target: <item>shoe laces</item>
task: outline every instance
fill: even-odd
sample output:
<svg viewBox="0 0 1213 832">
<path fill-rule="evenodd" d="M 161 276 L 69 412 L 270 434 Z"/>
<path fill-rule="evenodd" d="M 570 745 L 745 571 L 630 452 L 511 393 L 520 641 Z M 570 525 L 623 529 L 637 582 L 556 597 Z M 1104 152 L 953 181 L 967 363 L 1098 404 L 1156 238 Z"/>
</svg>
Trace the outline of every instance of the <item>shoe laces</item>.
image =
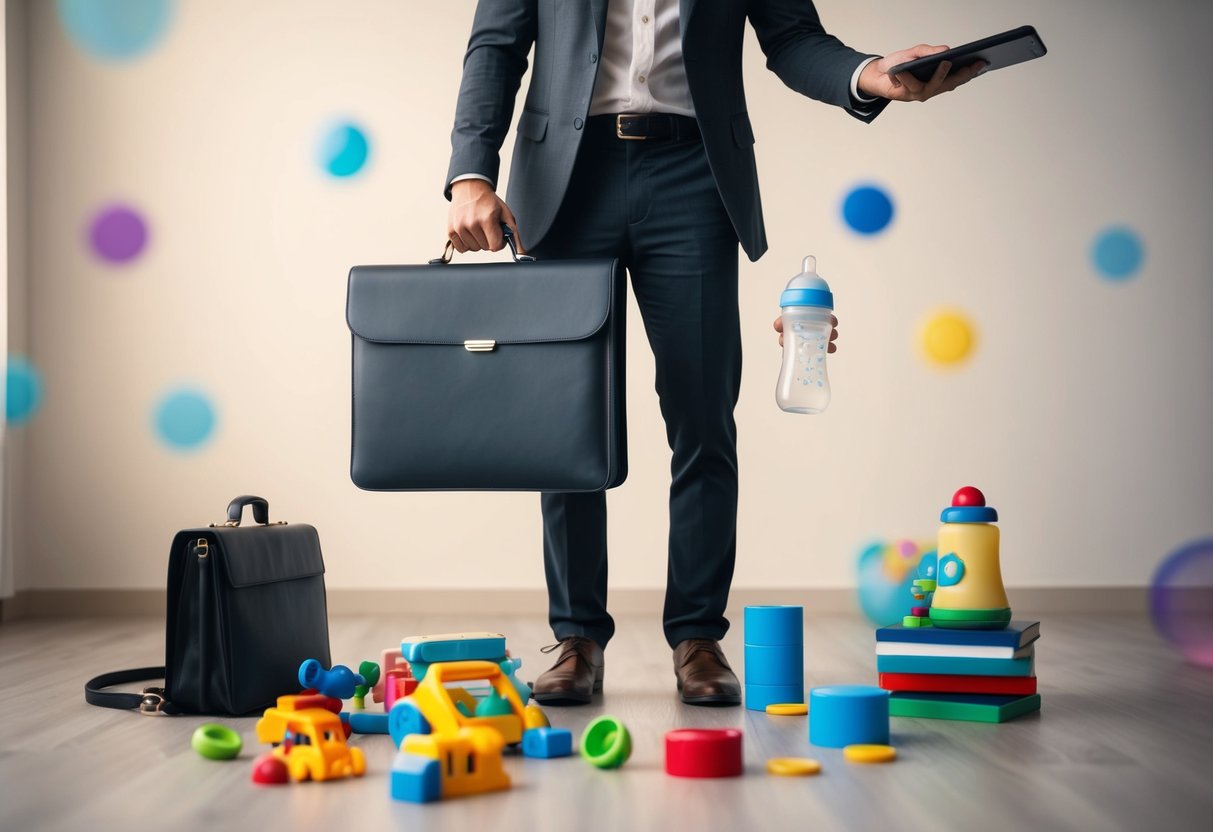
<svg viewBox="0 0 1213 832">
<path fill-rule="evenodd" d="M 554 662 L 554 666 L 558 665 L 567 659 L 575 652 L 584 662 L 589 663 L 590 659 L 583 648 L 592 643 L 591 639 L 581 636 L 572 636 L 556 643 L 539 648 L 541 653 L 548 654 L 563 646 L 565 648 Z"/>
<path fill-rule="evenodd" d="M 717 662 L 723 666 L 727 666 L 723 660 L 717 644 L 714 640 L 702 638 L 693 638 L 685 640 L 689 643 L 686 652 L 682 661 L 681 666 L 686 666 L 698 653 L 709 653 Z"/>
</svg>

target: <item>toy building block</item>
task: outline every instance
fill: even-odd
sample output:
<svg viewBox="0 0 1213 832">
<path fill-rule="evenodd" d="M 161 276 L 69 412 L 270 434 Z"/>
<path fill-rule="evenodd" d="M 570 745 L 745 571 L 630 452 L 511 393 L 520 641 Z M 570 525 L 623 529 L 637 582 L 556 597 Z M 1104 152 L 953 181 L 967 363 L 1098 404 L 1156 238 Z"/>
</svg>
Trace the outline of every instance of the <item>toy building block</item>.
<svg viewBox="0 0 1213 832">
<path fill-rule="evenodd" d="M 891 695 L 889 702 L 889 711 L 892 716 L 926 718 L 997 723 L 1008 721 L 1024 714 L 1039 711 L 1041 706 L 1041 698 L 1039 694 L 1024 696 L 998 696 L 974 694 L 908 693 L 899 692 Z"/>
<path fill-rule="evenodd" d="M 931 618 L 925 616 L 908 615 L 903 617 L 902 622 L 902 626 L 908 628 L 919 628 L 932 626 Z"/>
<path fill-rule="evenodd" d="M 412 734 L 406 737 L 402 748 L 403 752 L 429 758 L 438 762 L 442 799 L 509 788 L 510 780 L 502 765 L 503 740 L 501 735 L 491 727 L 459 727 L 455 732 Z"/>
<path fill-rule="evenodd" d="M 572 756 L 572 734 L 568 729 L 544 727 L 537 727 L 526 730 L 523 735 L 522 752 L 525 757 L 534 758 L 554 758 Z"/>
<path fill-rule="evenodd" d="M 735 729 L 679 729 L 665 733 L 665 769 L 668 775 L 689 778 L 715 778 L 740 776 L 743 772 L 742 731 Z"/>
<path fill-rule="evenodd" d="M 380 678 L 371 690 L 373 701 L 384 704 L 384 712 L 390 711 L 395 699 L 409 695 L 416 686 L 416 681 L 408 661 L 404 659 L 399 648 L 389 648 L 382 651 L 380 666 L 381 670 Z M 389 680 L 395 680 L 394 686 Z"/>
<path fill-rule="evenodd" d="M 389 724 L 390 714 L 384 713 L 371 713 L 364 711 L 355 711 L 349 714 L 349 726 L 353 732 L 365 734 L 390 734 Z"/>
<path fill-rule="evenodd" d="M 416 664 L 476 660 L 489 660 L 496 661 L 506 657 L 505 635 L 497 633 L 460 633 L 426 636 L 411 636 L 401 640 L 401 654 L 414 668 L 414 673 L 420 681 L 423 676 L 417 672 Z"/>
<path fill-rule="evenodd" d="M 863 685 L 840 685 L 814 688 L 810 691 L 809 714 L 809 740 L 811 744 L 824 747 L 839 748 L 855 744 L 874 744 L 887 745 L 889 741 L 889 693 L 881 688 Z"/>
<path fill-rule="evenodd" d="M 781 686 L 802 686 L 804 678 L 804 651 L 798 647 L 757 645 L 746 643 L 744 647 L 744 676 L 746 685 Z"/>
<path fill-rule="evenodd" d="M 1037 677 L 1011 677 L 959 675 L 880 673 L 878 683 L 881 688 L 893 691 L 941 693 L 1027 696 L 1037 692 Z"/>
<path fill-rule="evenodd" d="M 1034 655 L 1009 659 L 974 658 L 945 656 L 913 656 L 877 655 L 877 673 L 915 673 L 939 675 L 977 675 L 1022 677 L 1035 675 Z"/>
<path fill-rule="evenodd" d="M 393 799 L 410 802 L 421 803 L 436 801 L 442 798 L 439 762 L 431 758 L 403 752 L 398 752 L 393 763 L 390 774 L 390 794 Z"/>
<path fill-rule="evenodd" d="M 803 683 L 798 685 L 780 686 L 770 686 L 745 684 L 745 709 L 764 712 L 769 705 L 804 702 L 804 688 Z"/>
<path fill-rule="evenodd" d="M 330 669 L 325 669 L 317 659 L 307 659 L 300 666 L 298 677 L 300 684 L 305 688 L 312 688 L 324 695 L 344 700 L 354 697 L 358 686 L 365 686 L 366 682 L 363 676 L 356 674 L 344 665 L 335 665 Z"/>
</svg>

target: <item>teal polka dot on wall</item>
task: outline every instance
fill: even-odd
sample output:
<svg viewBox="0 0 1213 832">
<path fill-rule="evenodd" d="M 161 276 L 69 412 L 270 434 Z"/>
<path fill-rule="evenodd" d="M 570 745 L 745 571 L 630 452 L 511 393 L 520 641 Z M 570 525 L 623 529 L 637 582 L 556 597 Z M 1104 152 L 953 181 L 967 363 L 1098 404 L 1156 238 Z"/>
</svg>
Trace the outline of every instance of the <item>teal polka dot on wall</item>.
<svg viewBox="0 0 1213 832">
<path fill-rule="evenodd" d="M 1144 249 L 1141 239 L 1135 231 L 1125 226 L 1113 226 L 1104 229 L 1096 237 L 1092 245 L 1091 254 L 1093 264 L 1099 275 L 1112 282 L 1118 282 L 1130 279 L 1137 275 L 1144 259 Z"/>
<path fill-rule="evenodd" d="M 188 388 L 179 388 L 167 392 L 157 403 L 154 412 L 154 426 L 156 434 L 163 443 L 174 450 L 189 451 L 196 450 L 207 442 L 214 432 L 216 421 L 215 409 L 207 395 L 199 390 Z"/>
<path fill-rule="evenodd" d="M 169 0 L 57 0 L 58 16 L 65 31 L 78 46 L 94 57 L 106 60 L 123 60 L 138 57 L 156 45 L 167 30 L 173 14 L 173 3 Z"/>
<path fill-rule="evenodd" d="M 42 398 L 42 381 L 39 373 L 25 358 L 18 356 L 9 356 L 7 361 L 6 376 L 6 419 L 9 424 L 18 425 L 29 421 L 39 408 Z"/>
<path fill-rule="evenodd" d="M 366 133 L 360 126 L 349 122 L 340 122 L 329 127 L 322 136 L 318 150 L 318 161 L 322 168 L 331 175 L 338 178 L 350 177 L 362 170 L 367 162 L 370 150 L 369 143 Z"/>
</svg>

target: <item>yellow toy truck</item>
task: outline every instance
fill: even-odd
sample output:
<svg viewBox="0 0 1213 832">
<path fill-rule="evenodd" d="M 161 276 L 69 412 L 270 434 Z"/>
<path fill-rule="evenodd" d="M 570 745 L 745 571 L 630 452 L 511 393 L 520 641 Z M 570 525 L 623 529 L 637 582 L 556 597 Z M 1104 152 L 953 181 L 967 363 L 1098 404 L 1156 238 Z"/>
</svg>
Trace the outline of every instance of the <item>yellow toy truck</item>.
<svg viewBox="0 0 1213 832">
<path fill-rule="evenodd" d="M 365 758 L 361 749 L 346 746 L 344 728 L 338 715 L 325 707 L 326 697 L 312 695 L 288 695 L 279 697 L 275 707 L 267 709 L 255 725 L 258 741 L 274 745 L 272 754 L 285 764 L 291 780 L 298 782 L 310 778 L 319 781 L 364 775 Z"/>
</svg>

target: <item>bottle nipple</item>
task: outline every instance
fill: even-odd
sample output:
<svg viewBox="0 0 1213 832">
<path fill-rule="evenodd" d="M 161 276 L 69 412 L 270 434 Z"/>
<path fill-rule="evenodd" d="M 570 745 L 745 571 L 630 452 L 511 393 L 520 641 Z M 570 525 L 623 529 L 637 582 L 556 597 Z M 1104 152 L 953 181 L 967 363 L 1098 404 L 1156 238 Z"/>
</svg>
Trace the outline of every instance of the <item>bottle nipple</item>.
<svg viewBox="0 0 1213 832">
<path fill-rule="evenodd" d="M 815 274 L 816 258 L 812 254 L 804 257 L 802 264 L 802 273 L 808 273 Z"/>
</svg>

